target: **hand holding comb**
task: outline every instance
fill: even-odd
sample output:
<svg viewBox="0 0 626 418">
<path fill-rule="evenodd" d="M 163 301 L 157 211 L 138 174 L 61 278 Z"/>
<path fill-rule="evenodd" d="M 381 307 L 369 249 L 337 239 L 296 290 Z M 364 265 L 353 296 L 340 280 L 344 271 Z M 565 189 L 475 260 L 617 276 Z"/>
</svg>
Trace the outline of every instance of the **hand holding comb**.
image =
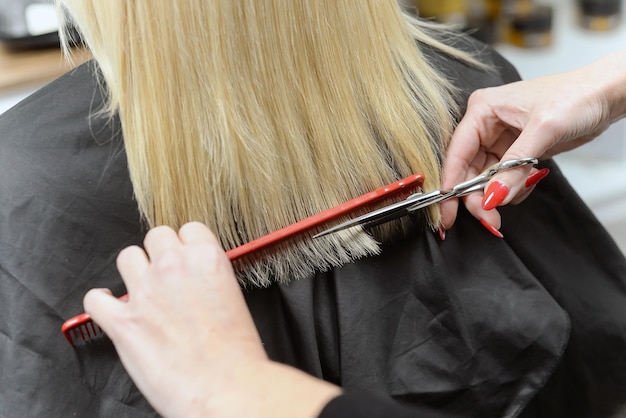
<svg viewBox="0 0 626 418">
<path fill-rule="evenodd" d="M 414 193 L 422 184 L 424 176 L 420 174 L 415 174 L 353 199 L 327 210 L 307 218 L 226 252 L 227 256 L 231 262 L 260 250 L 284 241 L 299 234 L 306 232 L 352 212 L 381 200 L 390 198 L 400 194 L 407 194 Z M 84 343 L 102 334 L 102 330 L 91 318 L 86 312 L 65 321 L 61 329 L 68 342 L 73 346 L 80 342 Z M 120 300 L 128 300 L 128 295 L 120 296 Z"/>
</svg>

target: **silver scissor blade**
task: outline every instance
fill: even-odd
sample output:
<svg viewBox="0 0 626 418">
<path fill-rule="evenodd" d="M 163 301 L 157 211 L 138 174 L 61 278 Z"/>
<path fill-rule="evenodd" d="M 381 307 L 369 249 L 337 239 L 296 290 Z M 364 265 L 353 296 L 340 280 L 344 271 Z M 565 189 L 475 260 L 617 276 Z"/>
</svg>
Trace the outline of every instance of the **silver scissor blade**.
<svg viewBox="0 0 626 418">
<path fill-rule="evenodd" d="M 421 193 L 413 194 L 404 200 L 384 207 L 365 214 L 325 230 L 313 236 L 313 238 L 317 238 L 342 230 L 356 226 L 361 225 L 365 227 L 370 227 L 376 225 L 380 219 L 391 220 L 396 219 L 409 214 L 408 209 L 423 202 L 430 202 L 442 193 L 439 191 L 434 191 L 426 194 Z"/>
<path fill-rule="evenodd" d="M 446 191 L 438 190 L 427 194 L 433 196 L 427 199 L 423 199 L 411 206 L 407 208 L 407 212 L 411 213 L 416 211 L 441 202 L 448 199 L 452 197 L 456 197 L 455 191 Z"/>
</svg>

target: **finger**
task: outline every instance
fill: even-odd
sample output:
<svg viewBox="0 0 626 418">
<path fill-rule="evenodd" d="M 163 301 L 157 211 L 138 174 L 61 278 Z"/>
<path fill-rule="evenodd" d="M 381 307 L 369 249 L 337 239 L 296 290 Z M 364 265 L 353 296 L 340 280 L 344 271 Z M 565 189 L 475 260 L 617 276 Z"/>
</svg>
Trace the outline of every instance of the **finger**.
<svg viewBox="0 0 626 418">
<path fill-rule="evenodd" d="M 539 182 L 545 178 L 550 172 L 550 168 L 543 168 L 539 170 L 535 169 L 531 169 L 531 174 L 527 178 L 524 185 L 525 187 L 511 200 L 510 204 L 518 204 L 525 200 L 531 193 Z"/>
<path fill-rule="evenodd" d="M 499 230 L 501 226 L 501 216 L 497 210 L 491 210 L 487 211 L 482 208 L 482 197 L 481 193 L 473 193 L 463 198 L 464 203 L 469 212 L 478 220 L 481 221 L 486 228 L 489 229 L 492 234 L 497 235 L 494 230 Z M 490 228 L 487 228 L 489 224 Z"/>
<path fill-rule="evenodd" d="M 217 238 L 206 225 L 196 222 L 192 222 L 182 226 L 179 232 L 180 240 L 186 245 L 186 259 L 189 269 L 199 275 L 206 277 L 211 277 L 228 272 L 227 274 L 231 274 L 232 266 Z"/>
<path fill-rule="evenodd" d="M 530 167 L 520 167 L 501 173 L 494 177 L 485 188 L 482 203 L 482 208 L 487 211 L 491 210 L 497 207 L 511 203 L 517 195 L 525 190 L 524 181 L 528 176 L 530 171 Z"/>
<path fill-rule="evenodd" d="M 125 303 L 114 297 L 109 289 L 92 289 L 84 295 L 83 303 L 85 312 L 89 314 L 94 321 L 102 328 L 105 333 L 115 340 L 117 333 L 117 328 L 116 324 L 119 324 L 125 308 Z"/>
<path fill-rule="evenodd" d="M 442 187 L 449 188 L 469 178 L 467 174 L 468 169 L 474 161 L 481 148 L 490 150 L 494 143 L 498 142 L 503 132 L 510 129 L 494 111 L 488 98 L 490 89 L 482 89 L 476 91 L 470 96 L 466 113 L 456 128 L 446 151 L 446 156 L 443 167 Z"/>
<path fill-rule="evenodd" d="M 489 182 L 485 189 L 485 195 L 483 201 L 483 209 L 489 210 L 499 206 L 508 204 L 521 192 L 525 191 L 525 184 L 528 177 L 531 172 L 532 166 L 523 166 L 512 170 L 508 170 L 497 175 Z M 552 143 L 552 139 L 537 131 L 530 123 L 529 125 L 507 151 L 502 156 L 501 161 L 530 157 L 537 158 L 544 154 L 547 144 Z"/>
<path fill-rule="evenodd" d="M 195 243 L 220 245 L 216 237 L 207 226 L 201 223 L 197 222 L 191 222 L 182 226 L 179 231 L 179 237 L 181 241 L 185 244 L 193 244 Z"/>
<path fill-rule="evenodd" d="M 468 179 L 476 176 L 483 171 L 485 167 L 492 165 L 498 159 L 494 156 L 489 154 L 482 150 L 467 167 L 466 175 Z M 442 212 L 441 227 L 446 230 L 451 228 L 456 218 L 456 211 L 458 208 L 458 199 L 451 199 L 442 203 Z M 452 214 L 451 209 L 456 209 Z M 456 207 L 452 206 L 453 204 L 457 205 Z"/>
<path fill-rule="evenodd" d="M 477 127 L 472 119 L 465 117 L 459 124 L 455 130 L 446 151 L 442 172 L 442 188 L 448 189 L 468 178 L 467 172 L 469 168 L 481 149 L 480 138 Z"/>
<path fill-rule="evenodd" d="M 149 260 L 144 250 L 137 246 L 131 246 L 122 250 L 118 255 L 116 262 L 117 267 L 129 293 L 134 293 L 135 290 L 139 285 L 140 280 L 145 276 L 149 266 Z"/>
<path fill-rule="evenodd" d="M 440 222 L 440 226 L 444 231 L 450 229 L 453 225 L 456 220 L 456 218 L 459 206 L 459 200 L 455 198 L 453 199 L 449 199 L 444 201 L 440 204 L 441 218 Z"/>
<path fill-rule="evenodd" d="M 531 194 L 535 187 L 531 186 L 532 187 L 527 187 L 519 192 L 511 201 L 509 204 L 516 205 L 520 204 L 521 203 Z"/>
<path fill-rule="evenodd" d="M 468 110 L 456 129 L 448 146 L 442 172 L 442 189 L 449 190 L 457 184 L 467 180 L 481 172 L 489 165 L 485 153 L 493 154 L 505 145 L 502 154 L 514 140 L 517 133 L 500 119 L 489 105 L 490 101 L 481 99 L 485 94 L 485 90 L 478 90 L 471 95 L 468 104 Z M 441 204 L 441 227 L 448 230 L 455 221 L 458 208 L 458 199 L 452 199 Z"/>
<path fill-rule="evenodd" d="M 181 247 L 182 245 L 177 233 L 172 228 L 165 226 L 159 226 L 151 229 L 146 235 L 144 240 L 144 244 L 147 253 L 151 260 L 158 258 L 160 254 L 162 254 L 169 249 Z"/>
</svg>

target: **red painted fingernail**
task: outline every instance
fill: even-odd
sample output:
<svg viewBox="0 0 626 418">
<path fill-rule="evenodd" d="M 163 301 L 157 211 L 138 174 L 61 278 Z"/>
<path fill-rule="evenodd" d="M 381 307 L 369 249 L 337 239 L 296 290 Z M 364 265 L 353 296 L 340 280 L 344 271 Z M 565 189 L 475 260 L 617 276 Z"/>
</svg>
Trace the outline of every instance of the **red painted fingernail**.
<svg viewBox="0 0 626 418">
<path fill-rule="evenodd" d="M 438 229 L 439 236 L 442 241 L 444 241 L 446 237 L 446 230 L 444 228 L 440 226 Z"/>
<path fill-rule="evenodd" d="M 500 205 L 507 195 L 509 191 L 508 187 L 501 183 L 496 181 L 490 184 L 485 193 L 484 197 L 482 201 L 482 206 L 484 210 L 491 210 Z"/>
<path fill-rule="evenodd" d="M 480 221 L 483 226 L 491 233 L 495 236 L 499 238 L 503 238 L 503 234 L 497 229 L 492 225 L 485 220 L 481 218 Z"/>
<path fill-rule="evenodd" d="M 544 168 L 529 176 L 526 181 L 525 184 L 526 187 L 529 188 L 537 184 L 538 183 L 549 174 L 550 170 L 549 168 Z"/>
</svg>

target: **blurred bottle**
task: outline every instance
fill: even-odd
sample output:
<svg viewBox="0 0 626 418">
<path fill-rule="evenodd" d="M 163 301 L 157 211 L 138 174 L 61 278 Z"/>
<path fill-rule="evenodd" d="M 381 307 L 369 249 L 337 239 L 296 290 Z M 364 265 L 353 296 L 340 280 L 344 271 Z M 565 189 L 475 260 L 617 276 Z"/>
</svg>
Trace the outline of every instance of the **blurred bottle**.
<svg viewBox="0 0 626 418">
<path fill-rule="evenodd" d="M 486 43 L 493 43 L 497 42 L 499 38 L 498 25 L 498 19 L 501 1 L 497 0 L 413 0 L 417 10 L 418 15 L 422 18 L 431 19 L 438 22 L 454 25 L 463 30 L 465 30 L 472 36 Z"/>
<path fill-rule="evenodd" d="M 535 2 L 532 0 L 500 0 L 500 12 L 502 17 L 507 17 L 526 14 L 530 12 L 533 8 L 535 6 Z"/>
<path fill-rule="evenodd" d="M 428 18 L 442 23 L 453 24 L 463 28 L 467 27 L 468 21 L 467 15 L 468 11 L 468 6 L 466 0 L 415 0 L 415 4 L 419 17 Z"/>
<path fill-rule="evenodd" d="M 494 44 L 500 42 L 505 42 L 525 48 L 535 48 L 546 47 L 552 43 L 553 8 L 533 0 L 414 0 L 419 17 L 449 24 L 454 24 L 485 43 Z M 595 0 L 603 2 L 622 0 Z"/>
<path fill-rule="evenodd" d="M 499 7 L 500 41 L 524 48 L 539 48 L 548 46 L 552 44 L 553 11 L 552 7 L 533 0 L 501 0 Z"/>
<path fill-rule="evenodd" d="M 467 20 L 468 32 L 474 37 L 486 43 L 491 44 L 497 43 L 501 38 L 501 27 L 500 23 L 501 9 L 501 0 L 467 0 Z"/>
<path fill-rule="evenodd" d="M 542 5 L 533 5 L 528 11 L 515 13 L 510 19 L 507 41 L 516 46 L 527 48 L 541 48 L 546 47 L 552 44 L 553 10 L 552 6 Z"/>
<path fill-rule="evenodd" d="M 578 0 L 578 22 L 583 28 L 596 31 L 605 31 L 615 28 L 618 24 L 621 18 L 621 0 Z"/>
</svg>

